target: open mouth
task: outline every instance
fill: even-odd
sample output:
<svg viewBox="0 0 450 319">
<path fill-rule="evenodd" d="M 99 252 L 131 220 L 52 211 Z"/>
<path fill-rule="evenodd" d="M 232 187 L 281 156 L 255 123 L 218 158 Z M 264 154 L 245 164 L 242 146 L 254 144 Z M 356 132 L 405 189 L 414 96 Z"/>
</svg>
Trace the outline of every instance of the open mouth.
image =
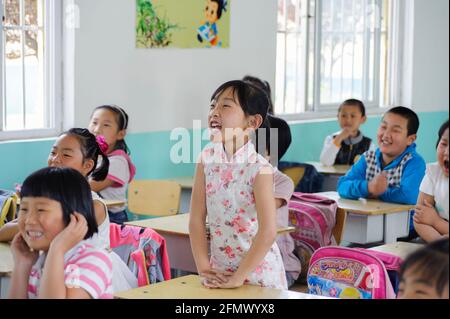
<svg viewBox="0 0 450 319">
<path fill-rule="evenodd" d="M 449 168 L 449 160 L 444 160 L 444 166 L 447 171 Z"/>
<path fill-rule="evenodd" d="M 382 140 L 381 143 L 382 146 L 391 146 L 392 144 L 392 142 L 387 142 L 389 141 Z"/>
<path fill-rule="evenodd" d="M 26 231 L 26 234 L 29 239 L 34 240 L 38 240 L 42 238 L 43 236 L 43 232 L 37 231 Z"/>
<path fill-rule="evenodd" d="M 210 128 L 214 130 L 221 130 L 222 128 L 221 124 L 220 123 L 215 121 L 211 121 L 210 124 Z"/>
</svg>

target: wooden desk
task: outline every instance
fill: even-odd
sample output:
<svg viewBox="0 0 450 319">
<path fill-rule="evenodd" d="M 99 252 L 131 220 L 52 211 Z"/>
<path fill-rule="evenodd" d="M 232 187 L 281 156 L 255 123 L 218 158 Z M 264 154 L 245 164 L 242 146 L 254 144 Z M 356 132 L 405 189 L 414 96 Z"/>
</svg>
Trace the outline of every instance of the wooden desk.
<svg viewBox="0 0 450 319">
<path fill-rule="evenodd" d="M 409 211 L 415 207 L 414 205 L 405 205 L 383 202 L 378 200 L 366 199 L 352 200 L 340 198 L 338 192 L 326 192 L 318 194 L 336 201 L 339 208 L 347 213 L 343 240 L 353 243 L 365 244 L 373 242 L 382 241 L 386 243 L 395 243 L 399 237 L 406 237 L 409 233 Z"/>
<path fill-rule="evenodd" d="M 321 162 L 307 162 L 307 164 L 313 165 L 320 174 L 323 174 L 324 178 L 322 187 L 322 191 L 336 191 L 339 178 L 345 175 L 350 170 L 351 166 L 347 165 L 324 166 Z"/>
<path fill-rule="evenodd" d="M 413 253 L 419 249 L 424 247 L 424 245 L 422 244 L 403 242 L 395 242 L 397 243 L 393 243 L 380 246 L 371 248 L 369 249 L 373 250 L 388 253 L 395 255 L 405 260 L 409 255 Z"/>
<path fill-rule="evenodd" d="M 9 244 L 0 243 L 0 299 L 6 298 L 9 287 L 10 276 L 13 270 L 14 266 L 14 262 L 12 253 Z"/>
<path fill-rule="evenodd" d="M 323 297 L 285 290 L 281 290 L 266 288 L 262 288 L 257 286 L 245 285 L 239 288 L 233 289 L 207 289 L 201 284 L 200 277 L 195 275 L 181 277 L 168 281 L 163 282 L 114 294 L 116 298 L 129 299 L 329 299 Z"/>
<path fill-rule="evenodd" d="M 135 221 L 126 222 L 126 224 L 147 228 L 151 228 L 166 239 L 167 249 L 171 268 L 184 271 L 192 272 L 196 273 L 197 271 L 192 253 L 189 235 L 189 218 L 190 214 L 178 214 L 178 215 Z M 295 227 L 279 228 L 278 230 L 278 234 L 283 234 L 294 231 Z"/>
<path fill-rule="evenodd" d="M 193 185 L 194 183 L 194 177 L 190 176 L 186 176 L 188 177 L 184 177 L 170 178 L 169 180 L 177 182 L 182 187 L 180 202 L 180 213 L 188 213 L 190 210 L 190 203 Z"/>
</svg>

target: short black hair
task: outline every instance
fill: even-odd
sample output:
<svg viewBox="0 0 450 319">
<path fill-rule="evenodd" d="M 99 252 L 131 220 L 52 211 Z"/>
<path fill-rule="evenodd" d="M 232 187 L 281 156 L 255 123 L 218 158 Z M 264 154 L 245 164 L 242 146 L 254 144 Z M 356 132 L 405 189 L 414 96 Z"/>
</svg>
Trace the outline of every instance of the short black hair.
<svg viewBox="0 0 450 319">
<path fill-rule="evenodd" d="M 268 113 L 273 115 L 274 114 L 274 110 L 272 101 L 271 90 L 270 84 L 266 81 L 256 77 L 250 75 L 246 75 L 242 80 L 246 82 L 250 83 L 258 87 L 264 91 L 267 95 L 270 102 Z"/>
<path fill-rule="evenodd" d="M 63 221 L 65 226 L 69 225 L 71 215 L 76 211 L 86 218 L 88 229 L 85 239 L 91 238 L 93 234 L 98 232 L 98 228 L 95 216 L 91 191 L 89 184 L 84 176 L 76 170 L 69 168 L 47 167 L 33 173 L 25 179 L 21 189 L 20 198 L 31 197 L 45 197 L 60 203 L 63 211 Z"/>
<path fill-rule="evenodd" d="M 386 112 L 386 114 L 390 113 L 399 115 L 400 116 L 407 120 L 408 137 L 412 135 L 417 134 L 420 124 L 419 118 L 415 112 L 409 108 L 407 108 L 402 106 L 399 106 L 392 108 Z"/>
<path fill-rule="evenodd" d="M 267 119 L 270 126 L 266 134 L 266 146 L 268 154 L 271 155 L 270 152 L 271 142 L 270 144 L 271 138 L 271 129 L 278 129 L 278 152 L 277 156 L 279 161 L 284 156 L 292 142 L 292 137 L 290 128 L 287 122 L 280 118 L 276 117 L 272 115 L 268 115 Z"/>
<path fill-rule="evenodd" d="M 263 124 L 261 127 L 267 127 L 267 115 L 270 102 L 268 98 L 266 93 L 260 88 L 248 82 L 245 82 L 241 80 L 234 80 L 225 83 L 220 86 L 213 94 L 211 98 L 211 102 L 218 99 L 221 94 L 226 90 L 230 88 L 232 89 L 233 95 L 237 96 L 238 102 L 242 108 L 246 116 L 255 115 L 260 115 L 263 120 Z"/>
<path fill-rule="evenodd" d="M 400 282 L 408 269 L 414 269 L 421 272 L 422 279 L 436 286 L 436 290 L 440 296 L 443 294 L 445 287 L 449 285 L 449 238 L 444 238 L 429 244 L 408 256 L 402 265 L 400 271 Z"/>
<path fill-rule="evenodd" d="M 436 147 L 438 147 L 443 135 L 445 132 L 449 127 L 449 120 L 447 120 L 440 128 L 438 134 L 438 139 Z"/>
<path fill-rule="evenodd" d="M 366 111 L 365 106 L 363 102 L 357 99 L 349 99 L 347 100 L 346 100 L 339 106 L 338 113 L 342 111 L 340 110 L 345 106 L 357 106 L 359 109 L 363 117 L 366 116 Z"/>
<path fill-rule="evenodd" d="M 81 147 L 81 151 L 83 155 L 83 161 L 88 160 L 93 160 L 94 164 L 93 169 L 87 174 L 95 181 L 102 181 L 106 179 L 108 173 L 109 167 L 109 160 L 107 156 L 103 153 L 97 141 L 95 136 L 86 129 L 80 128 L 73 128 L 61 134 L 60 136 L 66 135 L 75 137 L 79 142 Z M 101 165 L 98 166 L 97 163 L 100 156 L 102 158 Z"/>
</svg>

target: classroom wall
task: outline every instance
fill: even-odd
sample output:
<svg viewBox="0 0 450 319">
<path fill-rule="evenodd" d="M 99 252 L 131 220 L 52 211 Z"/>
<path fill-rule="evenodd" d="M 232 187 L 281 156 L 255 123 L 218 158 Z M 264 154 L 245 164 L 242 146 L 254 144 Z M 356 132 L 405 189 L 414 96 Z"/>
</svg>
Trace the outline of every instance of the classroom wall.
<svg viewBox="0 0 450 319">
<path fill-rule="evenodd" d="M 150 132 L 167 131 L 177 127 L 193 128 L 193 119 L 205 120 L 209 109 L 210 96 L 219 85 L 228 80 L 242 77 L 248 73 L 272 80 L 275 76 L 276 42 L 276 0 L 231 0 L 231 20 L 230 49 L 135 49 L 135 0 L 75 0 L 75 4 L 79 6 L 80 18 L 79 28 L 75 32 L 75 104 L 76 110 L 74 124 L 80 126 L 86 125 L 93 108 L 101 104 L 112 103 L 125 106 L 131 118 L 131 132 Z"/>
<path fill-rule="evenodd" d="M 172 164 L 169 160 L 170 150 L 176 142 L 170 140 L 171 129 L 178 127 L 192 128 L 192 119 L 206 120 L 210 95 L 217 86 L 228 79 L 239 78 L 246 74 L 252 74 L 267 79 L 274 87 L 276 43 L 276 0 L 232 0 L 230 48 L 209 50 L 193 49 L 173 49 L 155 50 L 135 49 L 134 38 L 135 0 L 74 0 L 75 4 L 79 6 L 80 20 L 74 36 L 73 100 L 74 110 L 68 111 L 70 126 L 86 126 L 93 107 L 105 103 L 113 103 L 126 106 L 131 118 L 131 126 L 127 141 L 132 151 L 132 157 L 138 169 L 137 178 L 166 178 L 193 174 L 194 164 Z M 448 0 L 414 0 L 413 52 L 411 74 L 411 106 L 418 111 L 422 122 L 419 134 L 418 149 L 428 163 L 435 160 L 435 136 L 439 126 L 448 116 L 448 22 Z M 12 188 L 15 182 L 20 182 L 31 172 L 46 165 L 46 161 L 53 139 L 0 143 L 0 188 Z M 285 159 L 295 161 L 318 160 L 324 137 L 339 129 L 334 119 L 292 124 L 293 143 Z M 373 138 L 381 116 L 370 117 L 363 128 L 364 132 Z"/>
</svg>

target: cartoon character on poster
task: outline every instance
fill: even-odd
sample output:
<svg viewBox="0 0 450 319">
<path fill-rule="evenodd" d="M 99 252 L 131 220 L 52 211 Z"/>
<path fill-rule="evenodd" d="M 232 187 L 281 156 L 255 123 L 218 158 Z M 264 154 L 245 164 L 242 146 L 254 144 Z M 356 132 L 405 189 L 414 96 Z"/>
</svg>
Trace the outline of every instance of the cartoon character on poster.
<svg viewBox="0 0 450 319">
<path fill-rule="evenodd" d="M 199 42 L 203 43 L 203 41 L 207 42 L 213 47 L 221 47 L 222 43 L 219 39 L 219 33 L 216 22 L 222 17 L 223 12 L 227 12 L 227 0 L 207 0 L 205 11 L 206 22 L 201 26 L 197 30 Z"/>
</svg>

